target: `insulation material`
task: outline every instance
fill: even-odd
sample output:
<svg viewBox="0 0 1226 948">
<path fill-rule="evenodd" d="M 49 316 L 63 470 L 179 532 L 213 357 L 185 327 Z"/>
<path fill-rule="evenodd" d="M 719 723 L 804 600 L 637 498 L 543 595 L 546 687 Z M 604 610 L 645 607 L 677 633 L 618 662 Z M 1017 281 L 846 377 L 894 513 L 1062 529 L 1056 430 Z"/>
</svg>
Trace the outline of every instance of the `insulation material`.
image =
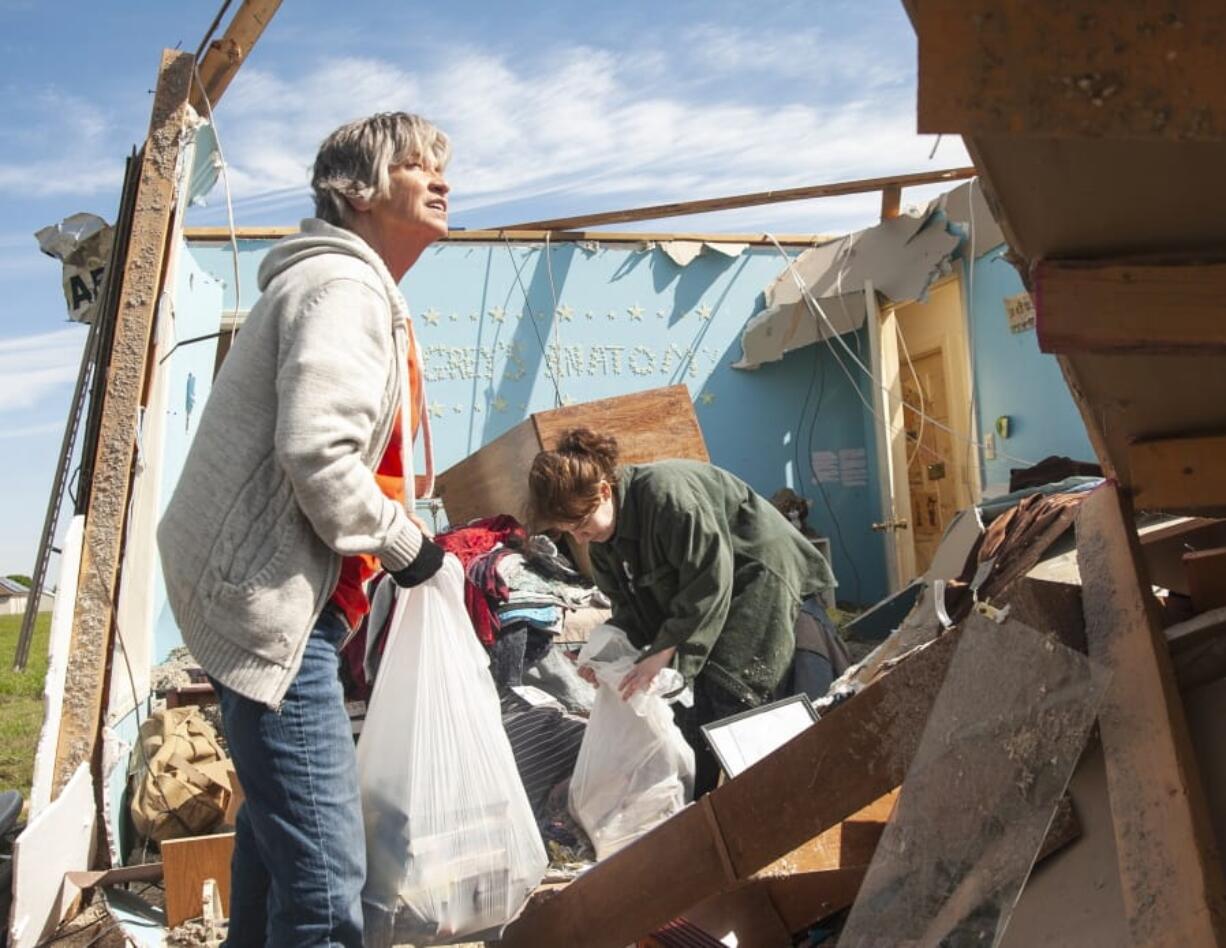
<svg viewBox="0 0 1226 948">
<path fill-rule="evenodd" d="M 29 813 L 32 820 L 50 803 L 55 758 L 65 695 L 64 687 L 70 646 L 82 547 L 84 517 L 79 515 L 72 518 L 63 543 L 58 588 L 51 619 L 48 655 L 48 667 L 44 684 L 44 719 L 35 755 Z"/>
<path fill-rule="evenodd" d="M 13 889 L 15 896 L 12 912 L 9 944 L 15 948 L 27 948 L 42 943 L 66 915 L 80 893 L 80 889 L 65 879 L 66 873 L 88 869 L 92 863 L 96 826 L 94 788 L 87 762 L 77 768 L 57 798 L 32 819 L 15 842 L 13 850 Z"/>
<path fill-rule="evenodd" d="M 991 210 L 980 182 L 975 178 L 941 195 L 929 204 L 925 213 L 941 210 L 949 220 L 959 223 L 966 229 L 968 237 L 968 253 L 976 258 L 1005 242 L 1005 237 Z"/>
<path fill-rule="evenodd" d="M 839 943 L 842 947 L 893 944 L 997 944 L 1005 928 L 1085 744 L 1109 676 L 1084 656 L 1015 621 L 997 621 L 977 612 L 969 618 L 901 790 L 895 813 L 882 837 Z"/>
<path fill-rule="evenodd" d="M 765 292 L 766 307 L 749 320 L 742 335 L 742 357 L 733 367 L 752 370 L 767 362 L 778 361 L 788 352 L 821 341 L 834 333 L 843 334 L 863 326 L 866 313 L 863 289 L 866 281 L 892 301 L 899 302 L 921 299 L 932 282 L 948 270 L 950 258 L 962 240 L 950 230 L 944 217 L 931 208 L 920 216 L 903 215 L 804 252 L 782 271 Z M 811 313 L 795 281 L 797 275 L 825 314 L 826 320 Z"/>
</svg>

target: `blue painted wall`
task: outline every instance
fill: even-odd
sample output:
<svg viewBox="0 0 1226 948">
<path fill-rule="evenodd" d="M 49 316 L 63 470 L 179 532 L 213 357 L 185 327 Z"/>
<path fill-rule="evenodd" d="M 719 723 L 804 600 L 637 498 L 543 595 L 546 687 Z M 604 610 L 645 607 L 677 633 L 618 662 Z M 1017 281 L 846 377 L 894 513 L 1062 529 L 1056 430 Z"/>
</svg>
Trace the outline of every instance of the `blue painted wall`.
<svg viewBox="0 0 1226 948">
<path fill-rule="evenodd" d="M 160 489 L 161 511 L 169 501 L 211 387 L 218 340 L 209 338 L 179 346 L 166 360 L 168 391 Z M 223 287 L 221 282 L 203 270 L 190 253 L 180 253 L 177 259 L 173 306 L 174 338 L 181 342 L 217 332 L 222 312 Z M 154 663 L 163 662 L 170 650 L 183 643 L 165 596 L 159 560 L 158 567 L 158 601 L 155 607 Z"/>
<path fill-rule="evenodd" d="M 551 246 L 447 243 L 429 249 L 403 281 L 424 355 L 438 469 L 443 470 L 539 410 L 676 383 L 688 385 L 713 461 L 739 475 L 765 495 L 787 485 L 813 499 L 812 525 L 832 539 L 840 599 L 872 603 L 886 593 L 880 539 L 868 526 L 880 516 L 871 426 L 851 385 L 824 347 L 796 352 L 753 373 L 732 369 L 744 323 L 760 307 L 762 290 L 779 274 L 782 260 L 774 249 L 750 248 L 731 258 L 708 250 L 683 269 L 660 251 L 616 243 L 588 249 L 570 243 Z M 202 243 L 190 247 L 200 266 L 226 285 L 225 308 L 233 307 L 233 259 L 228 246 Z M 241 308 L 248 309 L 256 297 L 256 270 L 268 243 L 244 240 L 240 247 Z M 807 460 L 815 452 L 830 452 L 844 462 L 843 475 L 818 485 Z"/>
<path fill-rule="evenodd" d="M 1010 468 L 1025 467 L 1050 455 L 1064 455 L 1080 461 L 1096 460 L 1080 415 L 1054 356 L 1040 352 L 1034 328 L 1013 334 L 1008 325 L 1003 299 L 1025 291 L 1016 269 L 1002 257 L 1006 248 L 1002 245 L 977 258 L 969 284 L 973 367 L 978 405 L 980 441 L 993 429 L 996 419 L 1006 414 L 1012 420 L 1008 439 L 995 435 L 996 457 L 981 462 L 985 494 L 1007 491 Z"/>
</svg>

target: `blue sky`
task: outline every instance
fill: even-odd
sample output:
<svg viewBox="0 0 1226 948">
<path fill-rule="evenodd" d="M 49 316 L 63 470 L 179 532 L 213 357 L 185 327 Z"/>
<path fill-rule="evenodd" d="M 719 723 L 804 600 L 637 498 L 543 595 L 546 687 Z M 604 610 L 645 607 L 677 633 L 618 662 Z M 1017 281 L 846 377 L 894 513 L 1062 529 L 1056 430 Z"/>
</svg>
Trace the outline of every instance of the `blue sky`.
<svg viewBox="0 0 1226 948">
<path fill-rule="evenodd" d="M 930 161 L 934 138 L 915 135 L 915 40 L 899 0 L 817 0 L 770 3 L 627 0 L 618 4 L 453 2 L 446 4 L 286 0 L 216 112 L 239 225 L 293 224 L 308 213 L 307 171 L 320 138 L 343 121 L 380 109 L 408 109 L 432 118 L 454 138 L 452 225 L 472 228 L 618 208 L 968 164 L 960 141 L 946 138 Z M 0 574 L 31 571 L 85 329 L 66 322 L 58 262 L 39 254 L 32 232 L 79 210 L 114 219 L 125 155 L 145 134 L 161 49 L 195 49 L 221 2 L 0 0 L 0 306 Z M 879 198 L 869 195 L 735 211 L 636 227 L 650 229 L 836 233 L 873 222 Z M 205 207 L 191 209 L 189 224 L 224 224 L 224 202 L 216 191 Z M 904 204 L 923 201 L 938 189 L 905 191 Z"/>
</svg>

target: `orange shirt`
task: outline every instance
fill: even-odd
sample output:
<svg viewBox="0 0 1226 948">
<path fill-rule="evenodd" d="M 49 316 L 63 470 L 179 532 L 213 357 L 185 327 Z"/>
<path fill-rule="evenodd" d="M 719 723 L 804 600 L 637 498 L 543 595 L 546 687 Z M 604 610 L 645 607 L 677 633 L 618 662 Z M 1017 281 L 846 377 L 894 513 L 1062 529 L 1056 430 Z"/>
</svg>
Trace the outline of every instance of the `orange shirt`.
<svg viewBox="0 0 1226 948">
<path fill-rule="evenodd" d="M 343 558 L 340 576 L 329 602 L 341 609 L 351 629 L 356 629 L 371 607 L 365 591 L 366 583 L 382 568 L 377 556 L 365 554 Z M 401 450 L 403 435 L 402 418 L 398 410 L 386 449 L 375 470 L 375 479 L 384 495 L 400 503 L 405 502 L 404 475 Z M 412 349 L 409 351 L 409 378 L 412 434 L 415 440 L 420 424 L 421 381 Z M 410 335 L 410 346 L 416 345 Z"/>
</svg>

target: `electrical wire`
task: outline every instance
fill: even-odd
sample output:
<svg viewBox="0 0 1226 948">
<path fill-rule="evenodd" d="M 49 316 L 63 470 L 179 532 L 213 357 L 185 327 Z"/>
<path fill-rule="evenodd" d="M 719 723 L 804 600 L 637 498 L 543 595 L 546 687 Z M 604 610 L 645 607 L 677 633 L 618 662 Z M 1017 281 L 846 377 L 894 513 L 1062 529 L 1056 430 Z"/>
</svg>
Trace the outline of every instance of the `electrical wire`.
<svg viewBox="0 0 1226 948">
<path fill-rule="evenodd" d="M 546 347 L 537 325 L 535 314 L 532 309 L 527 290 L 524 286 L 521 274 L 521 267 L 517 265 L 509 239 L 504 232 L 500 232 L 503 240 L 515 274 L 516 281 L 524 298 L 524 306 L 528 311 L 528 315 L 545 363 L 546 374 L 554 389 L 556 405 L 562 405 L 562 399 L 556 371 L 557 367 L 550 364 Z"/>
<path fill-rule="evenodd" d="M 555 350 L 557 354 L 559 367 L 561 357 L 560 320 L 557 312 L 558 306 L 558 295 L 554 281 L 552 270 L 550 241 L 551 231 L 546 231 L 544 251 L 548 281 L 550 286 L 552 305 L 553 306 L 551 319 Z M 555 385 L 555 407 L 561 407 L 562 403 L 559 385 Z"/>
<path fill-rule="evenodd" d="M 904 407 L 909 407 L 926 418 L 929 423 L 951 435 L 955 439 L 982 449 L 982 444 L 946 425 L 897 396 L 875 379 L 873 373 L 851 349 L 800 278 L 792 262 L 774 236 L 767 232 L 766 237 L 772 242 L 786 262 L 788 270 L 815 320 L 820 319 L 829 331 L 824 340 L 833 349 L 831 338 L 840 345 L 875 387 L 879 387 L 888 397 L 897 399 Z M 887 422 L 882 419 L 876 409 L 861 396 L 861 400 L 889 434 L 892 430 Z M 999 452 L 1001 456 L 1028 466 L 1033 466 L 1034 462 Z"/>
<path fill-rule="evenodd" d="M 896 318 L 894 322 L 896 335 L 902 350 L 920 400 L 921 408 L 925 405 L 923 389 L 912 361 L 906 341 Z M 906 465 L 908 470 L 918 455 L 922 445 L 922 441 L 925 428 L 925 414 L 920 412 L 920 428 L 914 439 L 915 451 L 907 457 Z M 905 416 L 903 426 L 905 431 Z"/>
<path fill-rule="evenodd" d="M 199 63 L 198 58 L 193 64 L 193 77 L 201 93 L 209 123 L 212 126 L 227 209 L 227 218 L 232 255 L 235 290 L 234 308 L 231 317 L 230 342 L 232 346 L 238 329 L 238 319 L 241 308 L 242 292 L 238 243 L 230 182 L 228 176 L 228 165 L 224 157 L 221 136 L 214 117 L 212 105 L 199 72 Z"/>
</svg>

